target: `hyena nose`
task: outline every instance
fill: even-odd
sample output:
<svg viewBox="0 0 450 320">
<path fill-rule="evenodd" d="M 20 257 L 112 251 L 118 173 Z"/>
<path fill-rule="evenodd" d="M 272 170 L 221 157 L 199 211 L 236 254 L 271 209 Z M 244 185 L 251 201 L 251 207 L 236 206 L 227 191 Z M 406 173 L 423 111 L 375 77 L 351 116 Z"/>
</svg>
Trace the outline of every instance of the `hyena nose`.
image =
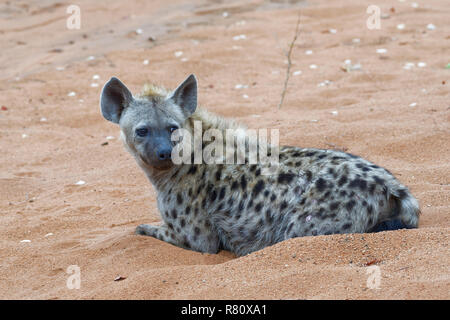
<svg viewBox="0 0 450 320">
<path fill-rule="evenodd" d="M 169 149 L 160 149 L 162 150 L 158 150 L 157 155 L 160 161 L 161 160 L 166 160 L 171 159 L 171 150 Z"/>
</svg>

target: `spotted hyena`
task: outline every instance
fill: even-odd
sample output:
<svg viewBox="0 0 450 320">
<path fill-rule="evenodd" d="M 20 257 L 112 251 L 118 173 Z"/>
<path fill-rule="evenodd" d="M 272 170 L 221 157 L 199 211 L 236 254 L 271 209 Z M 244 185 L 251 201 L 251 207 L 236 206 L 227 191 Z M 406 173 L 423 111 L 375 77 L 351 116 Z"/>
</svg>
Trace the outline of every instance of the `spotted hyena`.
<svg viewBox="0 0 450 320">
<path fill-rule="evenodd" d="M 249 164 L 247 156 L 245 164 L 195 163 L 174 164 L 171 158 L 175 145 L 170 136 L 180 128 L 192 133 L 195 121 L 202 123 L 202 133 L 209 129 L 215 129 L 222 132 L 230 128 L 241 128 L 234 122 L 217 116 L 197 107 L 197 80 L 192 74 L 172 92 L 153 86 L 147 86 L 141 95 L 134 96 L 118 78 L 111 78 L 104 87 L 101 96 L 101 112 L 106 119 L 120 125 L 121 135 L 125 146 L 135 159 L 157 191 L 157 203 L 163 222 L 160 226 L 143 224 L 136 228 L 136 234 L 151 236 L 183 248 L 216 254 L 222 248 L 241 256 L 293 237 L 324 235 L 343 233 L 359 233 L 418 227 L 419 204 L 405 186 L 400 183 L 389 171 L 358 156 L 339 151 L 285 146 L 279 148 L 279 163 L 274 174 L 262 174 L 263 164 Z M 250 141 L 246 140 L 246 149 L 250 147 Z M 204 142 L 201 148 L 206 148 L 209 144 Z"/>
</svg>

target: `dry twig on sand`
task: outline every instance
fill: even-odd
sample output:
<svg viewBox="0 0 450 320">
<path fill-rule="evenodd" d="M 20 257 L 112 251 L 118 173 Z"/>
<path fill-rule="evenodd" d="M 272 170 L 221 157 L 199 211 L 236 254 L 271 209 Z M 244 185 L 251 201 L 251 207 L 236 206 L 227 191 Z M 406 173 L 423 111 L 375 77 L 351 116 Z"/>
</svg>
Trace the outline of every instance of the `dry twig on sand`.
<svg viewBox="0 0 450 320">
<path fill-rule="evenodd" d="M 290 71 L 292 63 L 291 62 L 291 54 L 296 41 L 299 33 L 300 23 L 300 17 L 301 15 L 299 11 L 294 37 L 291 43 L 288 51 L 286 54 L 288 61 L 286 76 L 280 102 L 278 106 L 278 109 L 280 109 L 284 101 L 285 96 L 287 89 L 288 82 L 290 77 Z"/>
</svg>

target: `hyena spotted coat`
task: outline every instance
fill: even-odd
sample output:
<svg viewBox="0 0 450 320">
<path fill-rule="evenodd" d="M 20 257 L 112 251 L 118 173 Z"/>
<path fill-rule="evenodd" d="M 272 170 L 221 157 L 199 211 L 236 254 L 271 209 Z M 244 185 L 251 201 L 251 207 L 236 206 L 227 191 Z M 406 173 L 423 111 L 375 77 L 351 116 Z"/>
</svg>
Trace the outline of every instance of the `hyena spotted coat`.
<svg viewBox="0 0 450 320">
<path fill-rule="evenodd" d="M 134 96 L 118 78 L 112 78 L 103 88 L 100 101 L 102 114 L 108 120 L 120 125 L 121 136 L 127 149 L 134 157 L 157 191 L 157 203 L 164 224 L 157 226 L 144 224 L 136 228 L 136 234 L 151 236 L 180 247 L 207 253 L 215 253 L 222 249 L 228 250 L 238 255 L 244 255 L 290 238 L 341 233 L 360 233 L 418 227 L 419 204 L 405 186 L 400 183 L 390 172 L 360 157 L 339 151 L 284 146 L 279 148 L 279 164 L 275 174 L 262 175 L 263 164 L 174 164 L 170 157 L 175 144 L 171 139 L 171 134 L 181 127 L 192 133 L 194 121 L 201 121 L 203 131 L 213 128 L 222 131 L 225 138 L 225 129 L 241 127 L 234 122 L 217 116 L 197 107 L 197 80 L 192 74 L 172 92 L 153 86 L 146 86 L 142 95 Z M 209 144 L 204 142 L 203 148 Z"/>
</svg>

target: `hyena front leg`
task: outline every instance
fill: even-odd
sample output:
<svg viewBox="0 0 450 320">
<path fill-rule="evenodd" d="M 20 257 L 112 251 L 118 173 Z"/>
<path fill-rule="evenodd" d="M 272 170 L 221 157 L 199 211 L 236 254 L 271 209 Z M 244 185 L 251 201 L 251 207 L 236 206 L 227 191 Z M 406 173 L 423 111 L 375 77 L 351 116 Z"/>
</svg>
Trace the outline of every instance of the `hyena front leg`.
<svg viewBox="0 0 450 320">
<path fill-rule="evenodd" d="M 179 247 L 185 248 L 189 248 L 189 244 L 183 242 L 183 240 L 178 237 L 175 233 L 173 229 L 171 229 L 165 224 L 157 226 L 153 225 L 146 224 L 142 224 L 137 226 L 135 232 L 138 235 L 143 235 L 153 237 L 160 240 L 167 242 Z"/>
</svg>

